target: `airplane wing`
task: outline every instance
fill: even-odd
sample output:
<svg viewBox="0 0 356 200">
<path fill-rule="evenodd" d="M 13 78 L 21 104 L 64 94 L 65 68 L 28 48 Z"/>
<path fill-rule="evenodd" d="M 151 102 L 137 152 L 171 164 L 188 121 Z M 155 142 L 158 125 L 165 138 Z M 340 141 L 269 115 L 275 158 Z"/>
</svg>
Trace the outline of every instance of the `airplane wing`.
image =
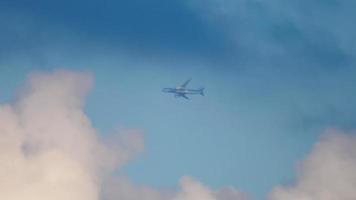
<svg viewBox="0 0 356 200">
<path fill-rule="evenodd" d="M 180 95 L 183 97 L 188 100 L 190 99 L 185 95 L 183 94 L 184 95 Z"/>
<path fill-rule="evenodd" d="M 183 88 L 184 88 L 188 85 L 191 80 L 192 79 L 189 79 L 180 86 Z"/>
</svg>

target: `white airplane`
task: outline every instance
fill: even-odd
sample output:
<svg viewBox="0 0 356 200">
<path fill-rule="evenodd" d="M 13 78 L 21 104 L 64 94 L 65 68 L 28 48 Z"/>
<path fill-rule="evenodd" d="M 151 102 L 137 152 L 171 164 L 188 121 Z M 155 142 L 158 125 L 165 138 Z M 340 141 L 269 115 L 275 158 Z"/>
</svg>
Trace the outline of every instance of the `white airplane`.
<svg viewBox="0 0 356 200">
<path fill-rule="evenodd" d="M 186 96 L 188 95 L 192 95 L 199 94 L 203 96 L 204 96 L 204 87 L 202 87 L 198 89 L 189 89 L 185 87 L 190 83 L 191 79 L 189 79 L 184 83 L 174 88 L 163 88 L 162 91 L 166 93 L 173 93 L 176 98 L 178 97 L 182 97 L 186 99 L 190 99 Z"/>
</svg>

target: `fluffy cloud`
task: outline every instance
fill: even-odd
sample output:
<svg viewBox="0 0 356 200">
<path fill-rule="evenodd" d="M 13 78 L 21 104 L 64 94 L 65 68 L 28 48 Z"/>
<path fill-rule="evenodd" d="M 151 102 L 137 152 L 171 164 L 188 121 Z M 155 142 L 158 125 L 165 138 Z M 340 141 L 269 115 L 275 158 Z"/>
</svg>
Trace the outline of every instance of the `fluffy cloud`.
<svg viewBox="0 0 356 200">
<path fill-rule="evenodd" d="M 168 200 L 173 198 L 174 192 L 166 190 L 161 190 L 147 186 L 139 186 L 131 183 L 129 179 L 122 177 L 115 177 L 104 183 L 102 195 L 102 200 L 143 200 L 141 199 L 150 200 Z"/>
<path fill-rule="evenodd" d="M 229 187 L 216 190 L 210 188 L 190 177 L 183 177 L 180 182 L 180 187 L 178 191 L 159 189 L 146 186 L 138 186 L 130 182 L 127 178 L 119 177 L 112 178 L 111 175 L 114 170 L 124 164 L 136 154 L 143 150 L 143 139 L 138 130 L 122 130 L 121 133 L 109 139 L 101 137 L 93 127 L 83 110 L 85 96 L 92 84 L 91 74 L 65 71 L 57 71 L 53 73 L 39 73 L 30 75 L 26 85 L 20 94 L 18 100 L 11 104 L 0 104 L 0 199 L 13 200 L 64 200 L 118 200 L 139 200 L 143 199 L 154 200 L 247 200 L 249 197 L 233 188 Z M 305 160 L 299 163 L 297 181 L 293 185 L 275 187 L 268 197 L 271 200 L 347 200 L 356 199 L 356 137 L 353 133 L 345 133 L 335 130 L 328 130 L 320 139 Z"/>
<path fill-rule="evenodd" d="M 206 186 L 190 177 L 183 177 L 181 180 L 181 192 L 172 200 L 246 200 L 248 199 L 247 195 L 240 192 L 232 188 L 227 187 L 217 191 L 213 191 Z"/>
<path fill-rule="evenodd" d="M 186 176 L 181 178 L 180 185 L 180 190 L 176 191 L 160 189 L 144 186 L 138 186 L 131 183 L 128 179 L 120 178 L 115 178 L 108 182 L 104 188 L 103 200 L 143 200 L 141 199 L 150 200 L 248 200 L 249 198 L 246 194 L 242 193 L 231 187 L 227 187 L 216 191 L 209 188 L 198 181 L 190 177 Z"/>
<path fill-rule="evenodd" d="M 212 191 L 211 192 L 208 188 L 188 177 L 183 177 L 181 180 L 181 185 L 182 189 L 181 193 L 177 195 L 174 199 L 175 200 L 216 200 Z"/>
<path fill-rule="evenodd" d="M 143 149 L 143 138 L 137 130 L 121 130 L 120 133 L 110 138 L 102 138 L 92 126 L 90 121 L 83 110 L 85 97 L 92 84 L 91 74 L 67 71 L 56 71 L 52 73 L 37 73 L 30 75 L 25 87 L 21 90 L 18 100 L 12 104 L 6 104 L 0 105 L 0 199 L 13 200 L 100 200 L 139 200 L 143 199 L 156 200 L 245 200 L 244 196 L 239 192 L 231 188 L 227 188 L 217 191 L 212 190 L 191 178 L 183 177 L 181 183 L 181 191 L 170 191 L 155 189 L 150 187 L 133 185 L 128 179 L 121 177 L 111 177 L 111 173 Z"/>
<path fill-rule="evenodd" d="M 13 200 L 21 200 L 25 199 L 32 200 L 64 200 L 97 200 L 99 196 L 101 183 L 104 177 L 112 171 L 115 167 L 125 163 L 133 152 L 139 151 L 142 147 L 142 139 L 138 133 L 131 133 L 129 138 L 126 133 L 122 134 L 121 146 L 108 145 L 104 140 L 100 139 L 83 110 L 85 96 L 91 85 L 91 78 L 90 74 L 61 71 L 49 74 L 43 73 L 32 74 L 20 96 L 19 100 L 12 104 L 0 106 L 0 199 Z M 122 151 L 116 151 L 119 147 Z"/>
<path fill-rule="evenodd" d="M 340 131 L 334 130 L 328 130 L 321 138 L 314 147 L 311 153 L 301 164 L 298 170 L 298 177 L 296 183 L 290 186 L 278 186 L 272 191 L 269 197 L 270 200 L 349 200 L 356 199 L 356 136 L 352 134 L 340 133 Z"/>
</svg>

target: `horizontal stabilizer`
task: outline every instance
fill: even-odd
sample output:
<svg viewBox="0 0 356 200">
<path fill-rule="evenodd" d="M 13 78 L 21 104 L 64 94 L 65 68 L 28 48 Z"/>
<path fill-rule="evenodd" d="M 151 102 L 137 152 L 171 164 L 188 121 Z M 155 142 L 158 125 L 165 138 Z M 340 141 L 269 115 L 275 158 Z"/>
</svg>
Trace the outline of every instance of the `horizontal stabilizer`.
<svg viewBox="0 0 356 200">
<path fill-rule="evenodd" d="M 203 87 L 199 89 L 200 95 L 205 96 L 204 91 L 205 88 Z"/>
</svg>

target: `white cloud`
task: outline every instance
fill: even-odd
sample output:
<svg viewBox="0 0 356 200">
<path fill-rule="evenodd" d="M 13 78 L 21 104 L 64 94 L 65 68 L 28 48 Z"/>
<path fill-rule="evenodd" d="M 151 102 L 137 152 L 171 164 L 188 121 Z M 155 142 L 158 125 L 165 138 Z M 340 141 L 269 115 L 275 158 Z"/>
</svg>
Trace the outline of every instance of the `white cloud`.
<svg viewBox="0 0 356 200">
<path fill-rule="evenodd" d="M 216 198 L 219 200 L 247 200 L 252 198 L 248 196 L 248 195 L 239 191 L 233 187 L 226 187 L 216 192 L 215 193 Z"/>
<path fill-rule="evenodd" d="M 269 197 L 270 200 L 351 200 L 356 199 L 356 136 L 351 134 L 346 134 L 336 130 L 329 130 L 321 138 L 314 147 L 312 151 L 301 164 L 298 170 L 298 176 L 295 184 L 288 186 L 278 186 L 272 191 Z"/>
<path fill-rule="evenodd" d="M 143 149 L 143 139 L 138 130 L 121 130 L 122 133 L 108 139 L 100 137 L 83 111 L 85 97 L 92 84 L 91 74 L 65 71 L 57 71 L 52 73 L 38 73 L 30 75 L 27 83 L 17 101 L 11 104 L 0 104 L 0 199 L 13 200 L 64 200 L 117 200 L 138 200 L 142 199 L 153 200 L 245 200 L 250 199 L 247 195 L 231 187 L 227 187 L 217 190 L 212 189 L 190 177 L 185 177 L 181 179 L 179 191 L 175 191 L 135 185 L 127 179 L 122 177 L 110 178 L 111 174 L 115 168 L 119 167 Z M 353 133 L 346 134 L 332 128 L 326 132 L 316 144 L 311 152 L 299 166 L 297 180 L 293 185 L 275 187 L 268 197 L 271 200 L 356 200 L 356 137 Z"/>
<path fill-rule="evenodd" d="M 214 191 L 210 189 L 206 186 L 190 177 L 183 177 L 181 180 L 180 184 L 181 186 L 181 190 L 173 200 L 246 200 L 248 199 L 247 195 L 242 193 L 238 191 L 233 188 L 227 187 L 217 191 Z"/>
<path fill-rule="evenodd" d="M 230 187 L 219 191 L 214 191 L 191 178 L 183 177 L 181 183 L 181 191 L 175 192 L 156 189 L 146 186 L 139 186 L 132 184 L 129 180 L 122 177 L 110 178 L 115 168 L 119 167 L 143 149 L 143 139 L 138 130 L 121 130 L 122 133 L 109 138 L 102 138 L 92 126 L 90 121 L 83 110 L 85 97 L 92 84 L 91 74 L 61 70 L 50 73 L 37 73 L 31 74 L 17 101 L 12 104 L 0 105 L 0 199 L 13 200 L 108 200 L 193 200 L 245 200 L 240 193 Z"/>
<path fill-rule="evenodd" d="M 100 139 L 83 110 L 84 98 L 92 83 L 91 74 L 63 71 L 59 71 L 52 73 L 39 73 L 30 75 L 29 80 L 18 101 L 13 104 L 0 106 L 0 199 L 13 200 L 64 200 L 98 200 L 102 179 L 117 166 L 126 162 L 132 152 L 137 152 L 141 147 L 141 139 L 139 135 L 132 137 L 126 137 L 125 144 L 121 147 L 126 150 L 116 152 L 114 147 L 107 145 Z"/>
<path fill-rule="evenodd" d="M 194 179 L 190 177 L 186 176 L 181 178 L 179 191 L 175 191 L 164 189 L 159 189 L 146 186 L 138 186 L 131 183 L 128 179 L 122 178 L 115 178 L 109 181 L 104 188 L 103 200 L 143 200 L 141 199 L 150 200 L 248 200 L 249 198 L 246 194 L 242 193 L 231 187 L 223 188 L 219 190 L 213 190 Z"/>
<path fill-rule="evenodd" d="M 92 84 L 91 74 L 65 71 L 57 71 L 52 73 L 38 73 L 30 75 L 29 79 L 18 100 L 11 104 L 0 104 L 0 199 L 13 200 L 73 200 L 139 200 L 143 199 L 152 200 L 245 200 L 250 199 L 247 195 L 231 187 L 214 190 L 190 177 L 182 177 L 180 184 L 180 189 L 175 191 L 135 185 L 127 179 L 122 177 L 110 178 L 111 174 L 115 168 L 119 167 L 143 149 L 143 139 L 138 130 L 122 130 L 120 134 L 108 139 L 100 137 L 83 111 L 85 96 Z M 333 129 L 327 131 L 316 144 L 311 152 L 299 166 L 297 180 L 293 185 L 275 187 L 268 197 L 271 200 L 351 200 L 356 199 L 356 136 L 351 133 L 347 134 Z"/>
<path fill-rule="evenodd" d="M 167 200 L 171 199 L 174 194 L 173 191 L 160 190 L 156 188 L 154 188 L 147 186 L 139 186 L 132 183 L 131 183 L 129 179 L 121 177 L 115 177 L 117 178 L 112 178 L 108 181 L 107 181 L 103 187 L 102 198 L 104 200 L 143 200 L 141 199 L 148 200 Z"/>
<path fill-rule="evenodd" d="M 173 199 L 176 200 L 216 200 L 212 191 L 210 191 L 210 189 L 203 185 L 198 182 L 195 181 L 189 177 L 183 177 L 181 180 L 181 185 L 182 191 Z"/>
</svg>

